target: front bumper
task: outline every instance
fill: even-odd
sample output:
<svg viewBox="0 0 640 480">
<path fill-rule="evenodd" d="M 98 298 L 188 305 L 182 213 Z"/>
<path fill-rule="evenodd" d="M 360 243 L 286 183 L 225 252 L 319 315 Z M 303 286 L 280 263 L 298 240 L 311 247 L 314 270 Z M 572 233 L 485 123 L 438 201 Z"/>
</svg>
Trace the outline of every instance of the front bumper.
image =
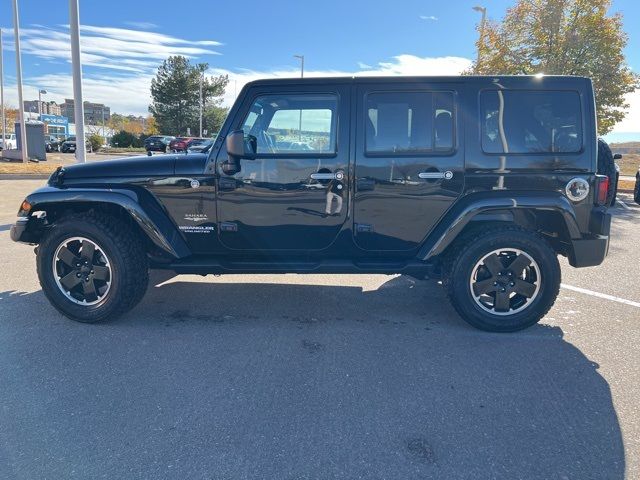
<svg viewBox="0 0 640 480">
<path fill-rule="evenodd" d="M 41 221 L 39 219 L 32 217 L 18 217 L 15 224 L 10 227 L 10 237 L 13 241 L 28 244 L 35 244 L 39 243 L 44 228 Z"/>
<path fill-rule="evenodd" d="M 591 215 L 589 226 L 591 234 L 578 239 L 571 239 L 571 247 L 568 257 L 570 265 L 578 268 L 583 267 L 596 266 L 601 264 L 607 256 L 609 247 L 611 219 L 611 215 L 605 211 L 595 210 Z"/>
</svg>

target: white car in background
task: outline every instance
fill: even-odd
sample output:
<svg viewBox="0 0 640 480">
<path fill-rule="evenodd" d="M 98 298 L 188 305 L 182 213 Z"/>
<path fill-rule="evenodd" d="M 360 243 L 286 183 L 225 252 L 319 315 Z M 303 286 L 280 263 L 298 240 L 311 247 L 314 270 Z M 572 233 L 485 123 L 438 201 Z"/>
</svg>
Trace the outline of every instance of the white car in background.
<svg viewBox="0 0 640 480">
<path fill-rule="evenodd" d="M 5 137 L 6 148 L 2 140 L 2 136 L 0 134 L 0 149 L 16 149 L 17 147 L 17 142 L 15 133 L 13 134 L 7 134 Z"/>
</svg>

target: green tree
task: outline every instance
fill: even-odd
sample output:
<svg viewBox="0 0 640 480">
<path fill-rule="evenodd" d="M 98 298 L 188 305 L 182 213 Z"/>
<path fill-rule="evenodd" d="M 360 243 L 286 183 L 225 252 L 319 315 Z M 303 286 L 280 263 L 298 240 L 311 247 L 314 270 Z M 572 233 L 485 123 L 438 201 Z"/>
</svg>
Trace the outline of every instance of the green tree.
<svg viewBox="0 0 640 480">
<path fill-rule="evenodd" d="M 124 148 L 133 147 L 137 147 L 141 146 L 140 142 L 138 137 L 132 133 L 128 132 L 124 130 L 122 130 L 112 136 L 111 141 L 112 146 L 117 147 Z"/>
<path fill-rule="evenodd" d="M 203 77 L 203 95 L 204 105 L 217 106 L 228 82 L 227 76 L 211 77 L 207 78 L 204 74 L 208 67 L 206 63 L 191 65 L 188 59 L 182 56 L 171 56 L 160 65 L 156 77 L 152 79 L 151 88 L 152 103 L 149 107 L 149 111 L 155 118 L 159 131 L 165 134 L 184 135 L 190 127 L 192 135 L 196 133 L 199 127 L 199 94 L 201 77 Z"/>
<path fill-rule="evenodd" d="M 626 63 L 623 51 L 627 43 L 627 36 L 623 29 L 623 19 L 620 13 L 607 15 L 611 0 L 517 0 L 516 5 L 507 10 L 505 17 L 499 22 L 488 22 L 476 45 L 480 53 L 480 60 L 472 65 L 470 73 L 492 75 L 523 74 L 533 74 L 537 73 L 584 76 L 592 78 L 596 97 L 599 134 L 607 134 L 626 114 L 625 94 L 632 92 L 638 87 L 639 77 L 631 71 Z"/>
<path fill-rule="evenodd" d="M 219 132 L 227 116 L 229 110 L 227 107 L 223 107 L 219 105 L 212 105 L 206 107 L 204 112 L 203 119 L 203 128 L 207 130 L 207 136 L 210 137 L 215 134 Z"/>
<path fill-rule="evenodd" d="M 88 140 L 91 145 L 92 151 L 96 152 L 100 150 L 102 147 L 104 143 L 104 141 L 103 137 L 98 134 L 95 133 L 88 137 Z"/>
</svg>

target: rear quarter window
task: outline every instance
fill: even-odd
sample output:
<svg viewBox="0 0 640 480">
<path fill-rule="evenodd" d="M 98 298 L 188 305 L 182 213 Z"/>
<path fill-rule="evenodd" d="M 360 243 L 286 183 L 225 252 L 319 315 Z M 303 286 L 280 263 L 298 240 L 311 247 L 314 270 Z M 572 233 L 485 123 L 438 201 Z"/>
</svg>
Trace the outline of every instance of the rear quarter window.
<svg viewBox="0 0 640 480">
<path fill-rule="evenodd" d="M 482 150 L 487 153 L 510 154 L 560 153 L 577 153 L 581 151 L 583 142 L 582 117 L 580 95 L 574 91 L 527 91 L 505 90 L 486 90 L 480 93 Z"/>
</svg>

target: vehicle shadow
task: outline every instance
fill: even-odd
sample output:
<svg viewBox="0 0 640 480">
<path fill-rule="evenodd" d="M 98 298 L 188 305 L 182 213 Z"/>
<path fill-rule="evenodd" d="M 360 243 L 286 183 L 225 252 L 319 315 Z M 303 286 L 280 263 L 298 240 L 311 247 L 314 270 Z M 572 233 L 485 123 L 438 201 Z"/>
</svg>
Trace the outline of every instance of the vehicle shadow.
<svg viewBox="0 0 640 480">
<path fill-rule="evenodd" d="M 397 277 L 368 292 L 335 276 L 337 285 L 310 285 L 314 277 L 282 276 L 283 283 L 272 283 L 274 276 L 254 276 L 248 284 L 239 276 L 191 281 L 192 277 L 168 278 L 156 275 L 141 305 L 115 322 L 88 326 L 66 320 L 47 305 L 42 293 L 0 292 L 0 359 L 7 374 L 0 377 L 0 423 L 7 435 L 0 438 L 0 471 L 44 473 L 63 478 L 72 470 L 82 479 L 107 470 L 113 477 L 132 475 L 228 478 L 594 478 L 623 479 L 626 454 L 609 386 L 594 363 L 564 338 L 561 328 L 540 325 L 516 334 L 492 334 L 471 329 L 456 316 L 437 284 Z"/>
</svg>

